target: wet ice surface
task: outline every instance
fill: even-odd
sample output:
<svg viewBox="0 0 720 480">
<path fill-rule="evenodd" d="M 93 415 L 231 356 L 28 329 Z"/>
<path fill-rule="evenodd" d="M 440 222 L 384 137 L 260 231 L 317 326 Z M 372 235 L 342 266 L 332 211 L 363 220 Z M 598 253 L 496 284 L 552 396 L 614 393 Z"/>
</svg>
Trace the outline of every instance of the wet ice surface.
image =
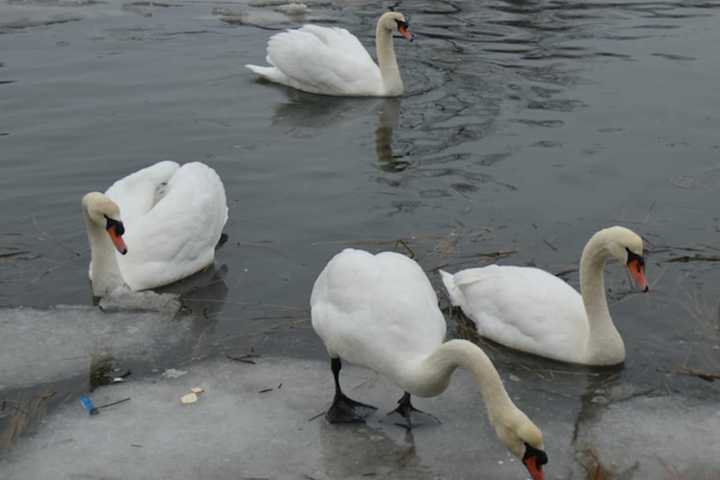
<svg viewBox="0 0 720 480">
<path fill-rule="evenodd" d="M 343 368 L 343 382 L 348 396 L 380 407 L 365 426 L 337 426 L 315 417 L 327 406 L 333 392 L 328 362 L 260 358 L 255 365 L 222 360 L 194 364 L 187 374 L 175 379 L 156 377 L 98 389 L 92 396 L 96 406 L 129 397 L 131 401 L 104 409 L 96 416 L 89 416 L 77 401 L 68 402 L 43 421 L 40 432 L 28 438 L 0 463 L 8 479 L 47 478 L 191 478 L 356 479 L 366 478 L 431 479 L 483 478 L 508 479 L 526 478 L 523 468 L 498 441 L 488 422 L 477 389 L 466 372 L 459 373 L 443 396 L 415 401 L 419 408 L 437 415 L 443 424 L 418 427 L 410 436 L 383 417 L 402 393 L 368 370 L 350 367 Z M 572 403 L 558 416 L 539 406 L 533 387 L 526 382 L 509 380 L 504 378 L 512 397 L 544 430 L 550 462 L 545 474 L 548 479 L 575 478 L 584 471 L 575 461 L 575 449 L 591 446 L 606 468 L 625 473 L 625 479 L 666 478 L 667 468 L 675 468 L 682 478 L 711 479 L 720 474 L 715 454 L 720 446 L 720 413 L 715 402 L 689 402 L 675 395 L 632 399 L 610 404 L 603 413 L 573 424 L 579 403 Z M 183 406 L 178 399 L 193 387 L 205 388 L 197 403 Z M 579 438 L 573 440 L 575 427 Z"/>
<path fill-rule="evenodd" d="M 322 418 L 312 419 L 326 407 L 332 395 L 332 380 L 328 362 L 259 358 L 257 366 L 225 361 L 194 365 L 188 374 L 173 380 L 157 378 L 104 388 L 93 396 L 96 405 L 131 396 L 130 402 L 103 410 L 97 417 L 88 417 L 77 401 L 67 404 L 44 422 L 41 434 L 28 439 L 1 464 L 10 479 L 43 478 L 56 473 L 65 478 L 96 478 L 114 472 L 124 478 L 232 478 L 323 479 L 350 478 L 473 478 L 477 472 L 492 471 L 494 479 L 523 479 L 523 468 L 498 442 L 485 416 L 478 391 L 466 373 L 459 376 L 441 398 L 416 401 L 418 407 L 439 416 L 443 425 L 419 428 L 410 436 L 391 423 L 379 423 L 386 411 L 391 411 L 402 392 L 366 370 L 349 367 L 342 370 L 347 395 L 380 408 L 366 426 L 331 426 Z M 545 425 L 546 435 L 560 440 L 552 444 L 551 456 L 555 462 L 554 472 L 559 473 L 574 468 L 568 463 L 572 453 L 567 445 L 572 433 L 572 425 L 553 421 Z M 181 406 L 179 397 L 197 385 L 206 390 L 195 405 Z M 521 405 L 529 404 L 521 385 L 511 385 Z"/>
<path fill-rule="evenodd" d="M 181 343 L 189 340 L 191 326 L 189 321 L 174 320 L 176 310 L 161 312 L 127 311 L 103 312 L 99 308 L 86 306 L 60 306 L 49 310 L 40 310 L 29 308 L 6 309 L 0 310 L 0 338 L 6 339 L 0 350 L 0 393 L 23 387 L 71 378 L 88 373 L 92 356 L 112 356 L 126 361 L 145 362 L 151 365 Z"/>
<path fill-rule="evenodd" d="M 592 445 L 603 463 L 615 473 L 626 478 L 685 478 L 697 480 L 709 480 L 717 478 L 720 473 L 720 463 L 717 458 L 717 453 L 720 449 L 720 409 L 717 402 L 701 402 L 689 401 L 682 396 L 636 398 L 612 405 L 595 420 L 588 425 L 583 425 L 578 445 Z"/>
<path fill-rule="evenodd" d="M 163 414 L 180 396 L 161 392 L 143 379 L 153 368 L 228 374 L 196 406 L 224 399 L 212 413 L 222 419 L 197 428 L 230 432 L 235 413 L 251 417 L 279 411 L 295 423 L 314 414 L 330 395 L 327 365 L 310 366 L 325 353 L 308 324 L 307 302 L 313 281 L 331 255 L 346 246 L 413 253 L 438 287 L 437 266 L 451 271 L 492 262 L 535 265 L 559 273 L 577 287 L 577 261 L 584 242 L 599 227 L 620 223 L 641 232 L 648 244 L 649 295 L 634 294 L 620 265 L 606 269 L 612 313 L 629 353 L 624 368 L 601 371 L 579 369 L 520 355 L 476 338 L 456 314 L 448 314 L 450 336 L 470 338 L 483 344 L 519 401 L 545 431 L 557 468 L 550 478 L 585 478 L 574 454 L 595 447 L 603 464 L 617 463 L 618 478 L 668 477 L 652 459 L 652 447 L 663 453 L 669 467 L 701 479 L 707 464 L 668 436 L 682 431 L 701 438 L 713 424 L 712 405 L 720 403 L 720 385 L 677 373 L 682 368 L 720 372 L 720 328 L 716 287 L 720 282 L 718 235 L 717 196 L 720 188 L 718 2 L 614 2 L 419 1 L 402 3 L 418 41 L 395 43 L 408 94 L 400 99 L 327 99 L 255 82 L 242 64 L 263 62 L 266 39 L 275 31 L 307 21 L 348 27 L 371 49 L 375 17 L 388 5 L 372 1 L 305 2 L 311 11 L 294 17 L 277 10 L 285 2 L 8 0 L 0 4 L 0 204 L 0 252 L 0 305 L 44 309 L 60 304 L 89 305 L 88 251 L 79 208 L 80 197 L 154 161 L 206 161 L 225 181 L 230 209 L 227 244 L 218 251 L 216 265 L 223 275 L 175 287 L 191 316 L 188 336 L 176 346 L 157 324 L 146 324 L 147 356 L 134 356 L 133 343 L 120 350 L 135 364 L 128 395 L 141 397 Z M 447 423 L 415 435 L 417 460 L 398 431 L 384 427 L 347 437 L 312 421 L 309 453 L 280 445 L 274 460 L 313 455 L 318 477 L 350 475 L 356 463 L 373 462 L 382 476 L 476 478 L 481 466 L 495 478 L 519 478 L 518 465 L 492 463 L 506 455 L 491 434 L 471 394 L 467 375 L 456 378 L 445 410 L 442 396 L 426 405 Z M 118 414 L 117 429 L 143 406 L 134 400 L 89 420 L 79 409 L 77 395 L 87 390 L 87 361 L 56 365 L 22 350 L 3 384 L 2 399 L 25 410 L 0 410 L 0 456 L 38 458 L 32 448 L 53 441 L 51 426 L 68 418 L 76 429 Z M 307 371 L 294 371 L 295 360 L 273 360 L 319 388 L 299 400 L 262 398 L 274 407 L 242 411 L 235 397 L 243 387 L 240 365 L 192 365 L 196 360 L 251 350 L 262 354 L 295 358 Z M 16 344 L 64 358 L 68 345 L 49 345 L 63 334 L 40 326 L 36 333 L 0 336 L 0 356 Z M 87 354 L 99 323 L 85 331 L 77 327 L 89 319 L 55 319 L 47 312 L 38 315 L 44 324 L 65 325 Z M 232 446 L 212 443 L 231 459 L 217 476 L 244 474 Z M 368 387 L 366 399 L 391 407 L 398 392 Z M 326 465 L 319 448 L 350 454 L 350 463 Z M 278 467 L 269 459 L 254 458 L 258 478 Z M 105 451 L 103 459 L 119 469 L 135 467 L 128 454 L 122 464 Z M 257 385 L 280 372 L 258 369 Z M 463 420 L 469 407 L 481 426 Z M 493 452 L 489 460 L 477 454 L 477 445 Z M 642 448 L 633 459 L 619 451 Z M 716 444 L 708 440 L 696 448 L 700 452 Z M 465 440 L 448 447 L 453 433 Z M 100 467 L 91 476 L 113 475 Z M 117 389 L 98 391 L 114 399 Z M 679 417 L 690 426 L 666 423 Z M 177 410 L 179 422 L 189 411 Z"/>
</svg>

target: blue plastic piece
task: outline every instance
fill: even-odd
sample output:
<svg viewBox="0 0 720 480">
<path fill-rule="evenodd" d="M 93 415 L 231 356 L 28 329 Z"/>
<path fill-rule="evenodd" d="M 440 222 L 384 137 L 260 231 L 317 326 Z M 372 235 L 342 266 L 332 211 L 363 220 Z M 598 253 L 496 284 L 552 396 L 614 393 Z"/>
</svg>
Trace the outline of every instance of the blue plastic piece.
<svg viewBox="0 0 720 480">
<path fill-rule="evenodd" d="M 90 398 L 84 395 L 80 395 L 80 401 L 83 407 L 88 411 L 90 415 L 95 415 L 99 413 L 99 411 L 97 407 L 95 407 L 95 406 Z"/>
</svg>

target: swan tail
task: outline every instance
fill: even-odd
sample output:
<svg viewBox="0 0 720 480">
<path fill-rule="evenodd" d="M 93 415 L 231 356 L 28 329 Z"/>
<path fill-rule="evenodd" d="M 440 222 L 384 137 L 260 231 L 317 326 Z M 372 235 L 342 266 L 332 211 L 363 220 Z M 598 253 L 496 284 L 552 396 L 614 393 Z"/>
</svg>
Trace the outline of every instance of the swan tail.
<svg viewBox="0 0 720 480">
<path fill-rule="evenodd" d="M 439 270 L 443 283 L 447 291 L 450 301 L 453 306 L 460 306 L 464 303 L 464 299 L 463 295 L 461 291 L 456 284 L 453 275 L 443 270 Z"/>
<path fill-rule="evenodd" d="M 261 78 L 273 82 L 283 84 L 283 85 L 294 86 L 290 78 L 284 74 L 281 70 L 274 66 L 265 67 L 247 64 L 245 66 Z"/>
<path fill-rule="evenodd" d="M 277 70 L 276 67 L 271 67 L 273 66 L 266 67 L 248 64 L 244 66 L 254 73 L 261 77 L 266 78 L 270 78 L 275 70 Z"/>
</svg>

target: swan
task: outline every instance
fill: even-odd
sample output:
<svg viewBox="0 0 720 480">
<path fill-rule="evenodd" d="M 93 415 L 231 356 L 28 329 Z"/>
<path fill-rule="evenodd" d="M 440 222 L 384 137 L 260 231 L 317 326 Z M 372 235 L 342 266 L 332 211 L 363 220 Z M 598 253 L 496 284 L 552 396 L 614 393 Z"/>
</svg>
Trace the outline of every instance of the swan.
<svg viewBox="0 0 720 480">
<path fill-rule="evenodd" d="M 224 186 L 216 172 L 205 164 L 194 162 L 181 166 L 174 162 L 164 161 L 140 170 L 115 182 L 105 193 L 91 192 L 83 197 L 81 204 L 91 250 L 89 273 L 94 295 L 102 298 L 123 285 L 134 291 L 153 288 L 172 283 L 205 268 L 214 262 L 214 250 L 228 217 Z"/>
<path fill-rule="evenodd" d="M 271 66 L 245 65 L 261 78 L 311 93 L 340 96 L 399 96 L 403 94 L 404 88 L 394 50 L 392 38 L 393 32 L 397 31 L 408 40 L 413 41 L 415 36 L 408 31 L 408 21 L 402 13 L 392 11 L 384 14 L 378 20 L 376 30 L 376 47 L 379 66 L 373 60 L 356 36 L 344 29 L 335 27 L 331 28 L 307 24 L 298 29 L 290 30 L 273 35 L 268 42 L 266 60 Z"/>
<path fill-rule="evenodd" d="M 515 349 L 564 362 L 588 365 L 605 366 L 622 363 L 626 357 L 624 343 L 610 316 L 605 290 L 603 272 L 606 261 L 614 258 L 624 263 L 641 290 L 648 291 L 643 253 L 643 241 L 639 235 L 625 227 L 615 226 L 598 231 L 593 235 L 584 248 L 580 262 L 580 294 L 561 279 L 539 268 L 495 265 L 464 270 L 453 275 L 439 270 L 453 306 L 460 306 L 464 313 L 474 321 L 480 334 L 494 341 Z"/>
<path fill-rule="evenodd" d="M 487 355 L 476 345 L 463 339 L 444 342 L 447 324 L 438 306 L 436 295 L 426 275 L 416 262 L 403 255 L 392 252 L 383 252 L 376 255 L 360 250 L 346 249 L 330 260 L 315 282 L 311 296 L 312 326 L 324 343 L 330 357 L 335 386 L 335 397 L 326 417 L 330 423 L 362 422 L 363 418 L 358 411 L 364 407 L 375 408 L 350 399 L 342 392 L 339 381 L 342 360 L 367 367 L 385 376 L 405 391 L 396 412 L 404 417 L 411 428 L 410 412 L 418 412 L 410 402 L 410 394 L 425 397 L 437 396 L 447 388 L 452 374 L 457 367 L 463 367 L 471 371 L 479 384 L 489 417 L 499 439 L 516 456 L 522 460 L 534 480 L 543 480 L 542 467 L 547 461 L 541 432 L 510 399 L 496 370 Z"/>
</svg>

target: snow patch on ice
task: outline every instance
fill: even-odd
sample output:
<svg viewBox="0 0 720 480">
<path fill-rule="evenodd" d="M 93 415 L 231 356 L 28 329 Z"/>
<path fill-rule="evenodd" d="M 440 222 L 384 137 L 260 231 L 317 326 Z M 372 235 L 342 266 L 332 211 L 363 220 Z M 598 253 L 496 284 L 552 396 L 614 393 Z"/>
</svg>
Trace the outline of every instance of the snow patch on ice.
<svg viewBox="0 0 720 480">
<path fill-rule="evenodd" d="M 104 312 L 97 308 L 88 306 L 59 306 L 46 310 L 27 308 L 0 309 L 0 336 L 3 340 L 0 352 L 0 391 L 70 378 L 87 372 L 92 358 L 99 355 L 109 355 L 118 359 L 150 361 L 187 338 L 190 332 L 190 322 L 173 320 L 174 313 L 162 312 Z"/>
<path fill-rule="evenodd" d="M 717 456 L 720 451 L 720 406 L 716 403 L 706 403 L 672 396 L 668 397 L 640 397 L 610 405 L 598 418 L 582 428 L 583 432 L 578 439 L 579 451 L 585 447 L 594 449 L 601 463 L 611 470 L 627 479 L 676 478 L 699 480 L 715 480 L 720 478 L 720 463 Z"/>
</svg>

